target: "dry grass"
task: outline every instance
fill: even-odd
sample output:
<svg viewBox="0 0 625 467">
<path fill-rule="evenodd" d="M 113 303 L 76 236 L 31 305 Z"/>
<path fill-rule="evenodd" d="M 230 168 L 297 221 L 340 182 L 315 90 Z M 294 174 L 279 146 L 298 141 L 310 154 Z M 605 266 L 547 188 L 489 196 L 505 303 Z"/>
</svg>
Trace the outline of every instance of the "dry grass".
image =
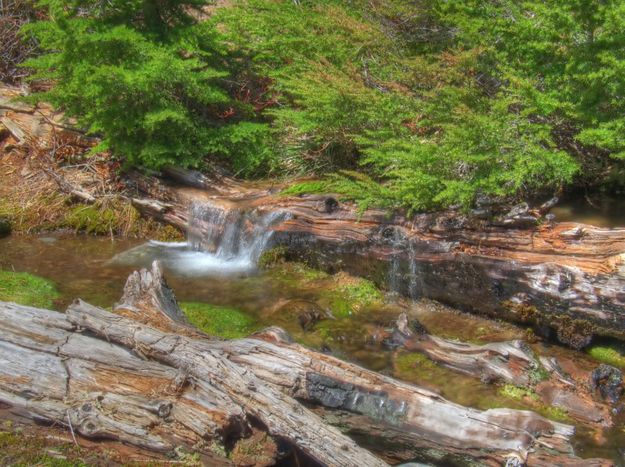
<svg viewBox="0 0 625 467">
<path fill-rule="evenodd" d="M 13 232 L 25 234 L 64 229 L 98 235 L 145 237 L 167 240 L 180 239 L 182 234 L 172 227 L 160 224 L 150 219 L 144 219 L 131 204 L 129 199 L 131 194 L 119 176 L 119 164 L 107 154 L 89 154 L 95 142 L 76 132 L 49 130 L 50 124 L 38 127 L 38 134 L 44 133 L 44 137 L 39 136 L 31 142 L 18 141 L 15 136 L 0 125 L 0 217 L 6 217 L 12 222 Z M 72 188 L 95 199 L 94 203 L 71 194 Z M 17 121 L 21 118 L 30 118 L 14 114 L 13 118 Z"/>
</svg>

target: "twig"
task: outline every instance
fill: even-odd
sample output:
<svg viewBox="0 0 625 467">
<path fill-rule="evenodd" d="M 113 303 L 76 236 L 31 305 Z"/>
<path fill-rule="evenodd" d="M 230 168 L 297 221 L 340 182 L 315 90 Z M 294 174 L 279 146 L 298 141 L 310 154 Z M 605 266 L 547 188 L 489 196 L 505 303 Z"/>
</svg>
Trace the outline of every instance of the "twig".
<svg viewBox="0 0 625 467">
<path fill-rule="evenodd" d="M 72 438 L 77 447 L 81 447 L 80 446 L 76 439 L 73 427 L 69 413 L 69 410 L 66 412 L 68 423 L 70 430 Z"/>
</svg>

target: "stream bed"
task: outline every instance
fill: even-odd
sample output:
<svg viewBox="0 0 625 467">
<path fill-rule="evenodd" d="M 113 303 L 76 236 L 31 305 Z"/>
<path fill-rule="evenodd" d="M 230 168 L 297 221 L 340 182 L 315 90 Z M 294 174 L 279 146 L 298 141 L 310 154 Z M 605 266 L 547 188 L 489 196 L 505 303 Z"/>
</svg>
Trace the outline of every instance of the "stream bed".
<svg viewBox="0 0 625 467">
<path fill-rule="evenodd" d="M 0 240 L 0 269 L 31 273 L 53 281 L 61 294 L 54 306 L 62 311 L 75 297 L 108 309 L 120 298 L 126 278 L 134 269 L 147 266 L 156 258 L 162 262 L 168 282 L 181 303 L 202 303 L 240 310 L 251 319 L 257 329 L 273 325 L 284 327 L 298 342 L 381 372 L 428 388 L 457 403 L 481 409 L 500 407 L 536 410 L 549 417 L 561 416 L 535 405 L 509 391 L 436 365 L 426 359 L 419 359 L 386 349 L 375 337 L 378 331 L 389 327 L 402 311 L 419 320 L 431 334 L 444 338 L 479 344 L 527 337 L 527 329 L 463 313 L 431 301 L 409 301 L 390 294 L 373 301 L 361 300 L 353 309 L 342 292 L 358 282 L 350 276 L 340 273 L 333 276 L 308 269 L 300 265 L 288 264 L 261 271 L 256 270 L 249 261 L 237 262 L 222 256 L 193 250 L 185 243 L 171 244 L 56 234 L 45 236 L 14 236 Z M 623 465 L 622 448 L 625 444 L 625 432 L 621 420 L 614 427 L 598 432 L 579 426 L 575 441 L 576 453 L 582 457 L 601 457 L 613 459 L 619 465 Z M 582 368 L 594 368 L 599 364 L 586 354 L 536 341 L 532 346 L 538 354 L 573 360 Z M 304 326 L 299 316 L 301 310 L 312 304 L 320 310 L 331 310 L 332 318 Z"/>
</svg>

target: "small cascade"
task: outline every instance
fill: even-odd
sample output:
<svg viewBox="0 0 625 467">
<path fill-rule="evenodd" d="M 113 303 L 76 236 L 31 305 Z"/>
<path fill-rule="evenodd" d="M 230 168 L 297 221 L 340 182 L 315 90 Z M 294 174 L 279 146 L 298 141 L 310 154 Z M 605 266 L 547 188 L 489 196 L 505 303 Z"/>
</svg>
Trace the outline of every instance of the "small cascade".
<svg viewBox="0 0 625 467">
<path fill-rule="evenodd" d="M 241 265 L 246 264 L 252 269 L 268 244 L 273 234 L 272 226 L 286 219 L 286 214 L 279 211 L 273 211 L 269 213 L 261 213 L 256 210 L 245 210 L 197 203 L 192 206 L 189 221 L 189 230 L 187 234 L 188 244 L 193 250 L 209 253 L 220 259 L 225 263 L 230 262 Z"/>
<path fill-rule="evenodd" d="M 420 272 L 420 267 L 416 259 L 416 247 L 414 242 L 397 229 L 393 229 L 393 233 L 387 236 L 389 244 L 393 249 L 394 253 L 391 259 L 388 274 L 388 286 L 390 291 L 402 295 L 406 293 L 411 299 L 416 300 L 422 295 L 423 284 Z"/>
<path fill-rule="evenodd" d="M 187 243 L 166 243 L 152 241 L 116 256 L 111 262 L 141 266 L 149 265 L 154 259 L 159 259 L 168 270 L 183 276 L 224 275 L 243 273 L 254 271 L 258 260 L 265 249 L 269 246 L 273 233 L 273 227 L 288 218 L 287 212 L 275 211 L 269 213 L 204 203 L 195 203 L 190 210 Z"/>
<path fill-rule="evenodd" d="M 386 232 L 387 239 L 390 245 L 393 249 L 394 253 L 391 259 L 388 275 L 388 284 L 389 290 L 393 293 L 401 294 L 403 280 L 402 267 L 402 253 L 405 247 L 404 236 L 398 229 L 392 229 L 392 233 Z"/>
<path fill-rule="evenodd" d="M 408 287 L 408 294 L 412 300 L 416 300 L 423 295 L 423 291 L 424 287 L 422 275 L 420 270 L 420 266 L 417 262 L 416 257 L 416 249 L 413 240 L 408 240 L 408 251 L 409 255 L 408 262 L 409 267 L 408 280 L 409 280 Z"/>
</svg>

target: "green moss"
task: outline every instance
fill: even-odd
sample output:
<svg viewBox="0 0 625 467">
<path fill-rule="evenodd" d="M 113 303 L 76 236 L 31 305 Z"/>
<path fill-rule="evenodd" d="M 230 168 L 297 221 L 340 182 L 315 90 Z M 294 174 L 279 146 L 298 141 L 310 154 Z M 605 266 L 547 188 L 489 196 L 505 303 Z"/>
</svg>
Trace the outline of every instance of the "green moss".
<svg viewBox="0 0 625 467">
<path fill-rule="evenodd" d="M 601 362 L 621 368 L 625 368 L 625 356 L 618 350 L 612 347 L 606 346 L 593 346 L 587 350 L 587 353 L 594 359 Z"/>
<path fill-rule="evenodd" d="M 255 320 L 239 310 L 231 308 L 212 305 L 203 303 L 190 302 L 180 304 L 181 308 L 191 323 L 199 329 L 210 335 L 231 339 L 244 337 L 259 329 L 260 325 Z"/>
<path fill-rule="evenodd" d="M 69 444 L 63 444 L 56 446 L 48 446 L 45 440 L 24 435 L 20 433 L 8 432 L 0 432 L 0 464 L 4 465 L 27 466 L 33 465 L 47 467 L 80 467 L 88 465 L 80 459 L 76 459 L 78 453 L 76 448 Z M 54 457 L 50 455 L 54 451 L 59 457 Z"/>
<path fill-rule="evenodd" d="M 59 293 L 52 282 L 42 278 L 26 273 L 19 273 L 8 271 L 0 270 L 0 301 L 14 302 L 23 305 L 32 306 L 42 308 L 53 308 L 54 300 L 60 297 Z"/>
<path fill-rule="evenodd" d="M 535 393 L 529 389 L 516 386 L 509 384 L 507 384 L 498 389 L 498 393 L 502 396 L 507 397 L 511 399 L 518 400 L 522 400 L 526 398 L 536 402 L 539 401 L 539 396 Z"/>
<path fill-rule="evenodd" d="M 395 362 L 396 371 L 400 374 L 413 373 L 416 368 L 425 369 L 432 369 L 436 368 L 436 364 L 429 359 L 425 355 L 418 353 L 403 353 L 398 355 Z"/>
<path fill-rule="evenodd" d="M 382 301 L 383 295 L 373 282 L 360 278 L 351 282 L 339 285 L 333 288 L 326 293 L 326 297 L 329 302 L 329 306 L 335 317 L 340 318 L 347 317 L 359 312 L 366 307 Z M 339 275 L 336 280 L 341 281 L 341 277 Z"/>
<path fill-rule="evenodd" d="M 286 257 L 287 248 L 283 246 L 278 246 L 265 251 L 262 253 L 258 261 L 258 267 L 261 269 L 268 269 L 276 265 L 284 262 Z"/>
<path fill-rule="evenodd" d="M 547 418 L 557 421 L 565 422 L 569 422 L 572 420 L 565 409 L 558 407 L 550 406 L 546 406 L 538 410 L 539 413 Z"/>
<path fill-rule="evenodd" d="M 365 279 L 358 279 L 355 283 L 343 285 L 338 288 L 338 291 L 344 295 L 346 299 L 364 306 L 381 300 L 383 299 L 383 295 L 373 282 Z"/>
<path fill-rule="evenodd" d="M 302 285 L 310 285 L 315 282 L 324 280 L 330 277 L 327 273 L 310 267 L 303 263 L 297 262 L 286 262 L 281 264 L 279 268 L 273 268 L 272 273 L 273 277 L 285 283 L 285 285 L 300 287 Z"/>
<path fill-rule="evenodd" d="M 89 234 L 104 235 L 117 231 L 117 224 L 119 220 L 119 213 L 112 209 L 106 208 L 101 209 L 94 205 L 90 206 L 79 205 L 72 208 L 67 215 L 65 220 L 66 226 L 78 231 L 83 231 Z"/>
</svg>

